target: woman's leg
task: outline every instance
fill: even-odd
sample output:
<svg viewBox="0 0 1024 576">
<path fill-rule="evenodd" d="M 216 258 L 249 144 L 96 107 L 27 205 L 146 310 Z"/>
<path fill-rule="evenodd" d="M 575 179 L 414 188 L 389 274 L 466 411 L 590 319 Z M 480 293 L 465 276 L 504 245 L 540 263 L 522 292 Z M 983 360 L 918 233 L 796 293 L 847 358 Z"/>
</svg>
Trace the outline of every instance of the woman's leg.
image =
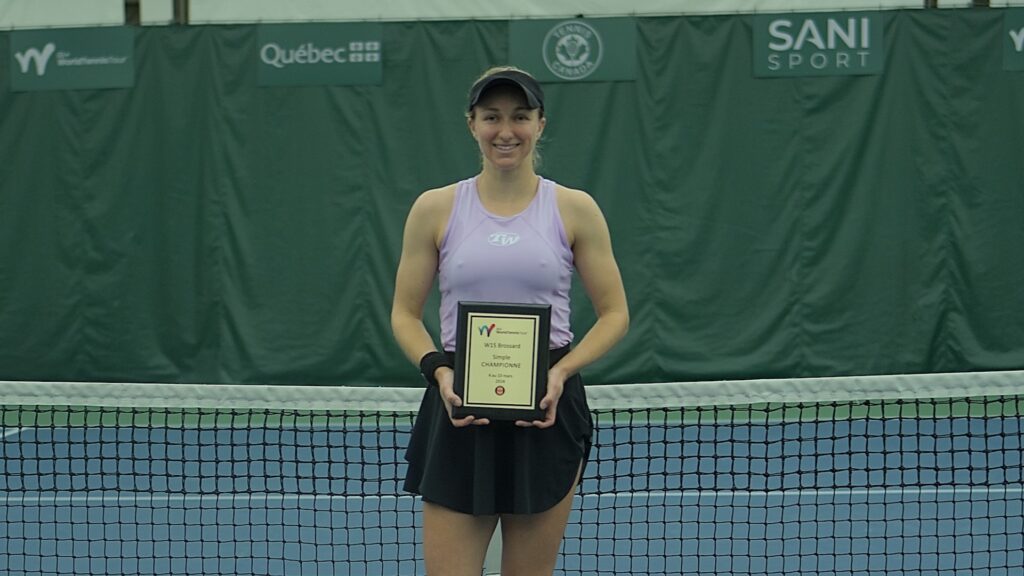
<svg viewBox="0 0 1024 576">
<path fill-rule="evenodd" d="M 425 561 L 428 576 L 480 576 L 488 545 L 497 523 L 497 516 L 477 516 L 461 513 L 442 506 L 423 501 L 423 525 L 422 529 Z"/>
<path fill-rule="evenodd" d="M 502 543 L 502 576 L 533 576 L 552 575 L 555 566 L 579 479 L 579 473 L 576 480 L 565 497 L 552 508 L 540 513 L 517 515 L 501 515 Z"/>
</svg>

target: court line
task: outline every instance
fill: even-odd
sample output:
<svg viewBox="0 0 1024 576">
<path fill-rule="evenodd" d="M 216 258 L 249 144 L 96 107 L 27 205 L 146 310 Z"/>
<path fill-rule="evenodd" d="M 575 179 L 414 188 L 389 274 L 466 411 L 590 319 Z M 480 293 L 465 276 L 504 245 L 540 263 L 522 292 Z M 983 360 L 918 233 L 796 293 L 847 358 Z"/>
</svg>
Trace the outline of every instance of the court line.
<svg viewBox="0 0 1024 576">
<path fill-rule="evenodd" d="M 1024 487 L 999 486 L 935 487 L 907 487 L 836 489 L 806 489 L 762 491 L 712 490 L 680 491 L 649 491 L 594 493 L 582 494 L 582 498 L 669 498 L 692 499 L 719 498 L 780 498 L 793 497 L 800 498 L 813 497 L 916 495 L 948 495 L 969 493 L 992 494 L 996 493 L 1011 494 L 1024 494 Z"/>
<path fill-rule="evenodd" d="M 7 439 L 9 437 L 14 436 L 20 433 L 26 429 L 24 428 L 13 428 L 9 429 L 5 429 L 0 435 L 0 440 Z"/>
<path fill-rule="evenodd" d="M 37 493 L 17 495 L 10 493 L 0 493 L 0 504 L 54 504 L 99 503 L 127 504 L 153 502 L 202 502 L 206 501 L 250 503 L 255 502 L 273 502 L 335 500 L 387 501 L 412 500 L 419 498 L 411 495 L 354 495 L 263 493 L 183 494 L 122 492 L 105 494 L 77 494 Z M 808 489 L 773 491 L 661 491 L 615 492 L 575 495 L 575 500 L 612 499 L 673 499 L 690 500 L 736 498 L 786 498 L 851 497 L 905 495 L 928 495 L 985 494 L 1024 495 L 1024 487 L 993 487 L 909 487 L 854 489 Z"/>
<path fill-rule="evenodd" d="M 195 494 L 145 493 L 129 492 L 102 494 L 77 494 L 37 493 L 18 495 L 7 493 L 0 493 L 0 503 L 9 505 L 14 504 L 60 504 L 93 503 L 126 504 L 154 502 L 201 502 L 206 501 L 229 502 L 272 502 L 334 500 L 378 500 L 382 501 L 413 500 L 417 497 L 410 495 L 391 495 L 369 496 L 323 494 L 236 493 L 212 494 Z"/>
</svg>

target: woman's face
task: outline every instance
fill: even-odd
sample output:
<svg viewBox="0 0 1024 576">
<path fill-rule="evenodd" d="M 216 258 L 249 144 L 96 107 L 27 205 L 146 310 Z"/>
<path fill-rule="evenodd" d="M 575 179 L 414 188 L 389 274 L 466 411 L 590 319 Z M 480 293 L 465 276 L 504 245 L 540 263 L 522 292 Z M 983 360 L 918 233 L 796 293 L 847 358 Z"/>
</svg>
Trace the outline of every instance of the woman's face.
<svg viewBox="0 0 1024 576">
<path fill-rule="evenodd" d="M 509 86 L 498 86 L 488 91 L 474 108 L 468 120 L 469 128 L 480 149 L 485 163 L 496 169 L 503 170 L 512 170 L 527 164 L 532 170 L 534 149 L 542 133 L 546 120 L 540 116 L 540 109 L 528 109 L 525 97 L 519 89 Z"/>
</svg>

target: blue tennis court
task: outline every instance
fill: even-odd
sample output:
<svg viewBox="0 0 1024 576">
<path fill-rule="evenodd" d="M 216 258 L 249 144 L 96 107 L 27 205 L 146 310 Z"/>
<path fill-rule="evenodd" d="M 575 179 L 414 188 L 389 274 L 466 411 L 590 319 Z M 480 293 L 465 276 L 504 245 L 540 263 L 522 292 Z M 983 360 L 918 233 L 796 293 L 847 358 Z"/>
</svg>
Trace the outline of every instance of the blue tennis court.
<svg viewBox="0 0 1024 576">
<path fill-rule="evenodd" d="M 566 534 L 559 574 L 978 574 L 1011 576 L 1024 567 L 1024 505 L 1020 416 L 863 418 L 786 422 L 734 417 L 706 424 L 683 418 L 599 418 L 595 448 Z M 249 414 L 216 426 L 127 425 L 123 416 L 86 425 L 7 427 L 0 445 L 0 568 L 6 574 L 173 574 L 373 575 L 422 573 L 416 533 L 418 500 L 401 494 L 402 453 L 409 422 L 354 423 L 348 415 L 329 422 L 322 415 L 305 421 L 263 420 L 255 427 L 243 425 Z"/>
</svg>

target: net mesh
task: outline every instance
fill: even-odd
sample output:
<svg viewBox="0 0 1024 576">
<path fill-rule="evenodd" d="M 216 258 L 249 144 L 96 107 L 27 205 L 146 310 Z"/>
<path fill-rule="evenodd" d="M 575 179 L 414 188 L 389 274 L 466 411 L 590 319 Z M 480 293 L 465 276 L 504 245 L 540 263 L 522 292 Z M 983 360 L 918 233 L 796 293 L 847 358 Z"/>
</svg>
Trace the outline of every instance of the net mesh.
<svg viewBox="0 0 1024 576">
<path fill-rule="evenodd" d="M 730 389 L 729 395 L 759 399 L 758 403 L 721 405 L 694 395 L 695 385 L 589 388 L 596 429 L 593 452 L 575 501 L 556 574 L 784 574 L 1015 575 L 1024 572 L 1024 489 L 1022 453 L 1024 397 L 1004 392 L 1020 388 L 1020 375 L 1011 375 L 999 392 L 927 398 L 849 399 L 862 393 L 848 391 L 831 400 L 761 402 L 765 386 Z M 394 391 L 408 397 L 375 410 L 344 408 L 373 402 L 336 399 L 338 392 L 320 388 L 315 394 L 339 405 L 323 411 L 310 408 L 119 406 L 120 395 L 87 406 L 43 406 L 8 393 L 0 422 L 0 574 L 60 574 L 405 575 L 423 573 L 422 550 L 417 546 L 420 501 L 402 493 L 403 456 L 420 390 Z"/>
</svg>

